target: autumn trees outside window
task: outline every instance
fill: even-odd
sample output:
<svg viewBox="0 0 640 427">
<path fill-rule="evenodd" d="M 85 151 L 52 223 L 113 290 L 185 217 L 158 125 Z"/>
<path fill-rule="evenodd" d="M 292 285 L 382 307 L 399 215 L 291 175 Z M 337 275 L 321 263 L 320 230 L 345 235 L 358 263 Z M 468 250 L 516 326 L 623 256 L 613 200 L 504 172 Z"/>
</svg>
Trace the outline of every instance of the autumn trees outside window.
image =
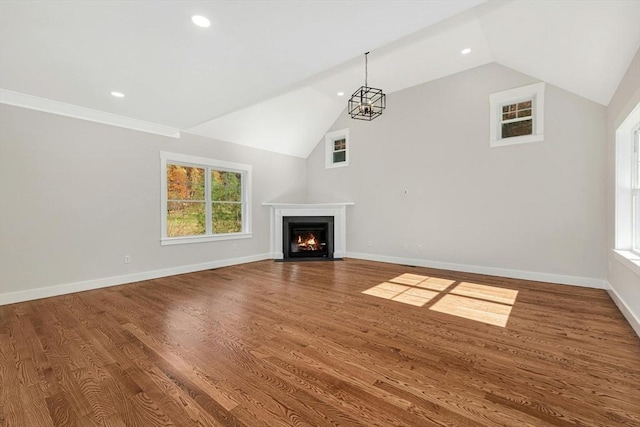
<svg viewBox="0 0 640 427">
<path fill-rule="evenodd" d="M 251 166 L 173 153 L 161 152 L 162 188 L 162 244 L 168 244 L 206 241 L 250 237 L 250 208 L 249 203 Z"/>
<path fill-rule="evenodd" d="M 202 235 L 206 233 L 206 219 L 205 180 L 205 169 L 175 164 L 166 164 L 167 178 L 167 237 Z"/>
</svg>

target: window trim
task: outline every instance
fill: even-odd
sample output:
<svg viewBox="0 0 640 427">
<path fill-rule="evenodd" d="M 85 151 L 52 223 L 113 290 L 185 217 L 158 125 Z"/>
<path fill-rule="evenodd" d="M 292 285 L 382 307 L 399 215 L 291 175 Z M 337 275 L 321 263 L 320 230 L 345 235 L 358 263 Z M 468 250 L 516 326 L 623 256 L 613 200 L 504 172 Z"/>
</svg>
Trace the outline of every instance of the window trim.
<svg viewBox="0 0 640 427">
<path fill-rule="evenodd" d="M 339 130 L 327 133 L 325 136 L 325 169 L 343 167 L 349 166 L 350 159 L 349 150 L 350 152 L 349 132 L 349 128 Z M 345 162 L 333 162 L 334 142 L 340 139 L 345 139 Z"/>
<path fill-rule="evenodd" d="M 640 276 L 640 251 L 634 250 L 633 245 L 633 232 L 634 228 L 633 217 L 633 196 L 638 190 L 634 188 L 634 174 L 640 173 L 635 169 L 639 167 L 633 163 L 637 160 L 634 156 L 635 133 L 640 130 L 640 105 L 639 103 L 618 128 L 615 135 L 615 157 L 616 161 L 615 168 L 615 243 L 614 256 L 631 270 Z"/>
<path fill-rule="evenodd" d="M 489 144 L 491 148 L 519 144 L 535 142 L 539 142 L 544 140 L 544 102 L 545 82 L 541 82 L 529 85 L 494 93 L 489 95 L 490 107 L 490 133 Z M 502 138 L 501 134 L 502 116 L 502 106 L 523 102 L 528 100 L 532 100 L 532 134 L 514 137 Z"/>
<path fill-rule="evenodd" d="M 160 151 L 161 222 L 161 245 L 169 245 L 243 239 L 252 237 L 251 228 L 251 185 L 252 165 L 231 162 L 184 154 Z M 218 170 L 242 173 L 242 232 L 237 233 L 211 234 L 192 236 L 167 237 L 167 176 L 166 169 L 168 164 L 177 164 L 186 166 L 210 168 Z M 212 203 L 210 192 L 205 190 L 205 206 Z"/>
</svg>

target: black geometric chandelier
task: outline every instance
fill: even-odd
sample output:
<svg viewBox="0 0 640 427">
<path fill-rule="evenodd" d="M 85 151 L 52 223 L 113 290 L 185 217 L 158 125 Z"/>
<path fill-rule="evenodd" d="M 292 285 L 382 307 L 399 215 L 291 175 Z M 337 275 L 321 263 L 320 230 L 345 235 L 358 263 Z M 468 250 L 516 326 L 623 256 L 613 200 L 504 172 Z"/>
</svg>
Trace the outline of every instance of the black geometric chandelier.
<svg viewBox="0 0 640 427">
<path fill-rule="evenodd" d="M 386 95 L 379 89 L 368 87 L 367 76 L 368 78 L 368 61 L 367 56 L 369 52 L 365 52 L 365 85 L 361 87 L 352 94 L 348 102 L 348 111 L 352 119 L 354 119 L 370 121 L 381 115 L 383 110 L 386 108 Z"/>
</svg>

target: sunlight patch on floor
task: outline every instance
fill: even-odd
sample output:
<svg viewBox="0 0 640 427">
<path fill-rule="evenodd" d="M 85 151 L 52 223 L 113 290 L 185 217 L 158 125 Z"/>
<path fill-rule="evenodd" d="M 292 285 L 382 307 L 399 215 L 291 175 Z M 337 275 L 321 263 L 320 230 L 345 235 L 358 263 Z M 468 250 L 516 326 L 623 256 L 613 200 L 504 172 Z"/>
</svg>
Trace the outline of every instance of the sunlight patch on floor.
<svg viewBox="0 0 640 427">
<path fill-rule="evenodd" d="M 447 294 L 430 307 L 431 310 L 456 316 L 497 326 L 505 327 L 507 323 L 512 307 L 511 305 L 500 304 L 478 299 L 470 298 L 449 294 Z"/>
<path fill-rule="evenodd" d="M 444 290 L 452 284 L 455 281 L 446 279 L 431 277 L 407 273 L 405 273 L 390 280 L 390 282 L 403 284 L 440 291 Z"/>
<path fill-rule="evenodd" d="M 518 293 L 517 290 L 503 288 L 467 282 L 461 282 L 452 288 L 456 281 L 448 279 L 406 273 L 361 292 L 365 294 L 411 305 L 421 307 L 431 303 L 430 309 L 438 312 L 452 315 L 501 327 L 505 327 Z"/>
<path fill-rule="evenodd" d="M 394 283 L 384 282 L 362 292 L 366 294 L 400 302 L 416 306 L 423 306 L 433 298 L 438 295 L 438 292 L 417 288 L 410 286 L 405 286 Z"/>
<path fill-rule="evenodd" d="M 465 282 L 462 282 L 449 293 L 463 296 L 505 304 L 512 305 L 514 304 L 518 291 L 510 289 L 500 288 L 496 287 Z"/>
</svg>

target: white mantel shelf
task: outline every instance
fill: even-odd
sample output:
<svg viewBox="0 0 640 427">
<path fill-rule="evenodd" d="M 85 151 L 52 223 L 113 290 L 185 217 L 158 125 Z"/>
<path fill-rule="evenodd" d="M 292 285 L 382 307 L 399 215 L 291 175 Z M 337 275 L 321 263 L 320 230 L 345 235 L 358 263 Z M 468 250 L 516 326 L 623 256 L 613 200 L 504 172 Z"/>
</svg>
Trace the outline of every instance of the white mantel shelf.
<svg viewBox="0 0 640 427">
<path fill-rule="evenodd" d="M 268 202 L 264 202 L 263 205 L 268 206 L 286 208 L 300 208 L 304 209 L 321 208 L 333 208 L 345 206 L 349 206 L 354 205 L 354 202 L 345 202 L 323 203 L 316 203 L 312 204 L 300 203 L 290 203 Z"/>
<path fill-rule="evenodd" d="M 312 204 L 294 203 L 264 202 L 263 206 L 270 206 L 271 210 L 270 232 L 271 238 L 271 256 L 275 259 L 284 259 L 282 235 L 283 217 L 292 216 L 334 216 L 334 258 L 343 258 L 346 254 L 346 207 L 355 204 L 351 202 L 319 203 Z"/>
</svg>

